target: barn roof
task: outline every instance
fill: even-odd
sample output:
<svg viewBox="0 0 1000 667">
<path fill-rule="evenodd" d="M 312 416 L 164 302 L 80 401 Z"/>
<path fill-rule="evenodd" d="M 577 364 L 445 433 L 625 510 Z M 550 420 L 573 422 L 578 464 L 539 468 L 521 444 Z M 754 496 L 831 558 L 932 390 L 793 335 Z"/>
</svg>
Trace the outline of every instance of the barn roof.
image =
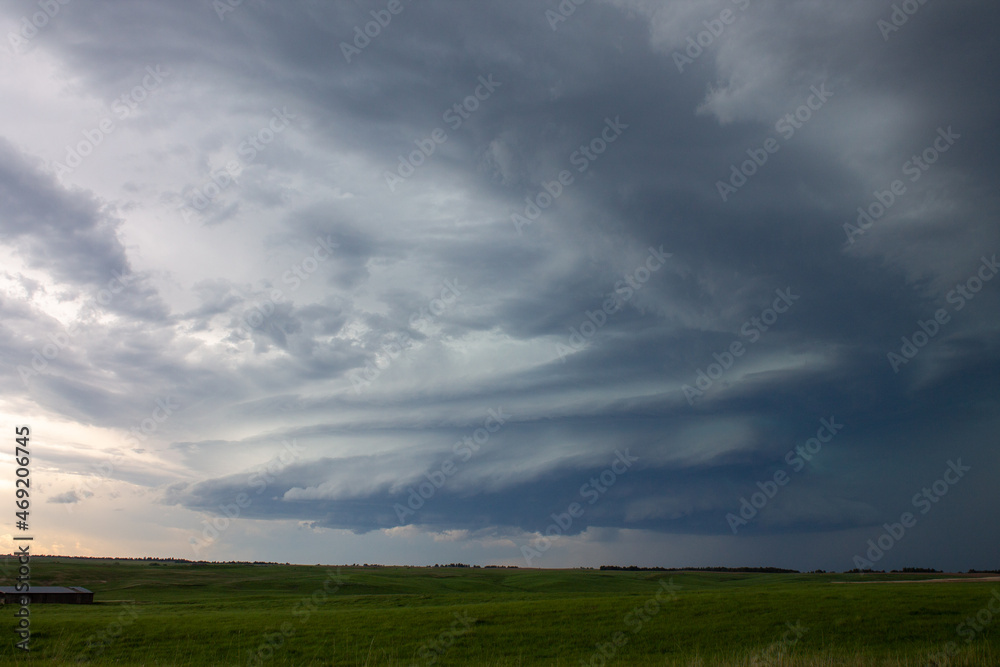
<svg viewBox="0 0 1000 667">
<path fill-rule="evenodd" d="M 45 594 L 60 593 L 93 593 L 89 590 L 81 587 L 36 586 L 30 586 L 28 591 L 18 591 L 16 587 L 8 586 L 4 586 L 0 588 L 0 593 L 6 594 L 29 593 L 41 593 Z"/>
</svg>

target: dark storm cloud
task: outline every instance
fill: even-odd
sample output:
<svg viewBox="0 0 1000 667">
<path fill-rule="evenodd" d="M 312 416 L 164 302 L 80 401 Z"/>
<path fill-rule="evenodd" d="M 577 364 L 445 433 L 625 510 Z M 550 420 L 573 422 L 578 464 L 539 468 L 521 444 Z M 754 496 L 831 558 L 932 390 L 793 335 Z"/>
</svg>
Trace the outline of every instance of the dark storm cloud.
<svg viewBox="0 0 1000 667">
<path fill-rule="evenodd" d="M 619 217 L 632 221 L 633 232 L 654 244 L 653 230 L 669 234 L 667 244 L 676 255 L 697 266 L 700 289 L 656 287 L 671 304 L 682 303 L 687 311 L 729 312 L 730 329 L 714 335 L 705 328 L 726 327 L 717 315 L 698 327 L 678 330 L 671 322 L 660 322 L 661 333 L 637 350 L 633 346 L 644 341 L 634 336 L 616 353 L 611 340 L 591 364 L 580 367 L 580 375 L 607 382 L 610 371 L 634 380 L 643 376 L 642 367 L 691 383 L 694 370 L 712 361 L 711 353 L 725 350 L 742 322 L 763 310 L 771 288 L 789 284 L 804 297 L 775 340 L 749 352 L 760 355 L 772 343 L 778 352 L 803 348 L 829 352 L 844 370 L 835 374 L 836 383 L 817 382 L 801 372 L 775 372 L 739 391 L 738 405 L 766 417 L 787 420 L 798 404 L 815 414 L 836 405 L 849 412 L 862 395 L 882 403 L 872 414 L 890 424 L 892 402 L 906 400 L 907 386 L 885 373 L 884 352 L 940 303 L 943 294 L 929 295 L 901 271 L 886 270 L 879 260 L 844 258 L 842 222 L 856 204 L 867 204 L 866 184 L 843 196 L 845 181 L 831 147 L 786 149 L 784 165 L 777 160 L 751 183 L 737 207 L 708 199 L 710 189 L 744 147 L 759 145 L 769 134 L 758 127 L 717 129 L 706 127 L 696 118 L 679 123 L 642 124 L 643 113 L 625 115 L 671 157 L 646 162 L 626 141 L 619 147 L 625 155 L 608 155 L 596 168 L 612 172 L 576 196 L 592 199 L 595 207 L 606 206 L 625 183 L 639 183 L 631 200 L 621 203 Z M 974 99 L 965 100 L 950 71 L 940 69 L 940 59 L 931 69 L 934 85 L 921 78 L 928 104 L 913 108 L 923 118 L 902 120 L 916 127 L 922 119 L 933 140 L 935 124 L 959 117 L 972 134 L 991 136 L 995 132 L 986 114 L 975 114 L 982 88 L 968 90 Z M 839 79 L 861 78 L 856 92 L 836 91 L 856 103 L 860 94 L 895 90 L 916 71 L 905 47 L 893 53 L 874 39 L 864 53 L 853 52 L 849 68 Z M 684 189 L 657 193 L 648 175 L 655 174 L 669 184 L 671 173 L 688 174 L 701 172 L 702 201 L 693 201 Z M 725 139 L 727 148 L 715 150 L 720 139 L 710 138 L 687 163 L 676 152 L 672 131 L 696 137 L 710 132 Z M 955 61 L 954 51 L 968 51 L 968 63 L 975 63 L 990 36 L 981 30 L 949 44 L 947 60 Z M 967 225 L 996 242 L 996 230 L 982 225 L 996 208 L 979 201 L 955 204 L 970 209 Z M 829 57 L 830 50 L 788 51 L 788 40 L 763 40 L 785 50 L 780 56 L 789 64 Z M 546 284 L 518 300 L 526 309 L 534 298 L 561 306 L 564 300 L 545 297 Z M 941 169 L 965 173 L 975 181 L 984 175 L 975 165 L 959 161 Z M 866 54 L 893 74 L 882 72 L 879 81 L 867 81 Z M 815 30 L 815 23 L 798 30 L 785 15 L 769 25 L 784 25 L 792 37 Z M 941 249 L 972 259 L 965 272 L 975 271 L 977 247 L 963 253 L 960 247 Z M 638 90 L 657 89 L 632 80 L 635 86 L 621 98 L 623 112 L 634 108 L 627 98 Z M 922 433 L 911 414 L 897 426 L 914 435 Z M 957 114 L 942 114 L 934 101 L 943 97 L 952 101 Z M 948 10 L 968 13 L 965 29 L 975 31 L 976 19 L 968 5 Z M 984 318 L 997 297 L 986 294 L 976 319 Z M 833 214 L 820 204 L 832 197 L 843 202 L 841 211 Z M 901 146 L 896 156 L 886 155 L 888 164 L 900 164 L 910 156 Z M 504 317 L 508 328 L 522 326 L 525 317 Z M 562 321 L 579 320 L 584 308 L 578 305 Z M 622 318 L 602 333 L 610 333 L 631 323 Z M 724 415 L 734 409 L 724 404 L 709 407 Z M 813 196 L 802 201 L 790 183 Z M 681 207 L 670 218 L 672 225 L 664 230 L 662 218 Z M 558 216 L 547 215 L 544 224 L 559 225 Z M 678 348 L 689 351 L 683 361 L 676 358 Z M 565 290 L 578 299 L 586 289 Z M 546 154 L 570 154 L 543 146 Z M 980 396 L 985 387 L 974 387 L 969 392 Z M 668 340 L 672 359 L 663 359 Z M 544 374 L 550 382 L 560 371 Z M 692 96 L 687 111 L 700 101 Z M 948 269 L 961 274 L 956 261 Z M 788 402 L 773 400 L 775 392 Z M 940 32 L 931 39 L 947 40 Z M 783 91 L 791 103 L 792 91 Z M 926 407 L 934 412 L 934 399 Z"/>
<path fill-rule="evenodd" d="M 755 534 L 800 534 L 881 525 L 953 457 L 976 462 L 969 482 L 949 498 L 962 531 L 977 533 L 976 508 L 997 498 L 979 476 L 997 461 L 987 437 L 996 424 L 999 284 L 978 273 L 1000 250 L 996 180 L 996 98 L 989 67 L 1000 55 L 992 27 L 1000 10 L 970 0 L 925 6 L 885 40 L 876 22 L 892 14 L 892 2 L 587 2 L 554 30 L 545 15 L 557 2 L 478 5 L 453 1 L 411 3 L 347 63 L 341 45 L 372 17 L 364 3 L 245 3 L 220 19 L 207 3 L 91 3 L 85 11 L 72 5 L 38 40 L 78 65 L 84 84 L 109 101 L 133 78 L 137 63 L 163 63 L 190 92 L 183 134 L 170 135 L 168 151 L 196 156 L 187 188 L 204 184 L 213 152 L 237 146 L 263 109 L 286 106 L 299 116 L 288 136 L 269 146 L 203 222 L 214 229 L 241 226 L 252 212 L 280 211 L 281 226 L 265 243 L 303 249 L 328 236 L 340 244 L 302 292 L 292 292 L 277 273 L 254 288 L 220 275 L 195 284 L 196 305 L 172 316 L 152 291 L 133 290 L 115 305 L 131 320 L 116 329 L 130 344 L 93 343 L 89 359 L 138 384 L 180 388 L 261 431 L 314 439 L 305 460 L 283 467 L 245 516 L 302 520 L 363 532 L 401 524 L 393 508 L 446 459 L 486 406 L 502 405 L 518 416 L 405 522 L 436 529 L 540 531 L 626 448 L 640 459 L 568 532 L 600 527 L 731 535 L 726 518 L 830 418 L 845 426 L 745 530 Z M 114 219 L 84 196 L 59 190 L 6 147 L 0 157 L 0 185 L 15 211 L 0 230 L 61 280 L 82 290 L 129 266 Z M 231 346 L 251 340 L 253 362 L 237 368 L 196 367 L 170 351 L 178 320 L 196 334 L 224 326 Z M 166 502 L 212 513 L 247 486 L 247 476 L 213 470 L 166 495 Z M 78 418 L 111 410 L 112 397 L 66 379 L 48 382 L 45 395 Z M 722 9 L 744 6 L 737 20 L 679 72 L 676 59 Z M 886 358 L 943 308 L 949 317 L 910 362 L 894 369 Z M 898 178 L 907 186 L 885 215 L 859 235 L 844 230 Z M 385 181 L 439 127 L 448 139 L 393 189 Z M 412 325 L 449 279 L 464 287 L 460 298 L 423 328 Z M 447 111 L 474 94 L 483 76 L 499 84 L 456 129 L 446 122 Z M 510 216 L 525 215 L 565 169 L 573 178 L 520 234 Z M 903 165 L 936 142 L 940 132 L 958 138 L 912 181 Z M 303 193 L 364 177 L 370 187 L 298 204 Z M 739 184 L 729 180 L 771 140 L 781 146 Z M 638 287 L 630 286 L 651 251 L 670 254 Z M 780 124 L 820 91 L 830 91 L 799 125 Z M 363 393 L 352 392 L 351 375 L 378 363 L 380 371 Z M 509 360 L 475 353 L 486 337 L 508 346 Z M 306 149 L 356 158 L 354 174 Z M 199 119 L 234 118 L 229 128 L 201 133 Z M 387 343 L 407 341 L 405 358 L 386 361 Z M 353 437 L 378 443 L 377 454 L 360 454 Z M 982 288 L 971 298 L 956 296 L 979 274 Z M 218 461 L 241 443 L 219 440 Z M 246 326 L 261 303 L 269 304 L 259 325 Z M 151 112 L 153 127 L 170 127 L 171 118 Z M 300 418 L 298 427 L 267 421 Z M 595 316 L 611 298 L 619 307 Z M 734 185 L 723 200 L 718 182 Z"/>
</svg>

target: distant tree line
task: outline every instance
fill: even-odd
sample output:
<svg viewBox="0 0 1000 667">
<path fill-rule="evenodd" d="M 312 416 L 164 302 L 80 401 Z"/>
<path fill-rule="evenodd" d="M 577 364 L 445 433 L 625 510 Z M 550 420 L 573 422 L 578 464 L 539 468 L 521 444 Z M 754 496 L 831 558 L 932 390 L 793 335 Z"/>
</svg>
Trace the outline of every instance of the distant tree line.
<svg viewBox="0 0 1000 667">
<path fill-rule="evenodd" d="M 265 566 L 290 565 L 290 562 L 252 561 L 209 561 L 167 557 L 118 557 L 96 556 L 68 556 L 40 554 L 32 558 L 51 558 L 85 560 L 136 562 L 148 562 L 152 565 L 176 564 L 221 565 L 244 565 Z M 658 566 L 651 567 L 603 565 L 597 569 L 607 571 L 649 571 L 672 572 L 686 571 L 748 573 L 800 573 L 799 570 L 770 567 L 675 567 L 669 568 Z M 433 568 L 452 568 L 519 569 L 518 565 L 472 565 L 464 563 L 451 563 L 447 564 L 433 564 Z M 916 573 L 941 574 L 942 570 L 931 568 L 905 567 L 899 570 L 891 570 L 890 573 Z M 332 565 L 328 567 L 367 567 L 371 568 L 398 567 L 414 568 L 419 566 L 405 565 L 397 566 L 366 563 L 362 564 L 355 563 L 350 565 Z M 862 569 L 854 568 L 843 573 L 850 574 L 885 574 L 886 570 Z M 1000 569 L 988 569 L 984 570 L 968 569 L 967 574 L 1000 574 Z M 17 554 L 0 554 L 0 558 L 5 559 L 17 558 Z M 812 574 L 827 573 L 824 569 L 819 569 L 808 572 Z M 595 569 L 591 567 L 579 567 L 578 569 Z"/>
</svg>

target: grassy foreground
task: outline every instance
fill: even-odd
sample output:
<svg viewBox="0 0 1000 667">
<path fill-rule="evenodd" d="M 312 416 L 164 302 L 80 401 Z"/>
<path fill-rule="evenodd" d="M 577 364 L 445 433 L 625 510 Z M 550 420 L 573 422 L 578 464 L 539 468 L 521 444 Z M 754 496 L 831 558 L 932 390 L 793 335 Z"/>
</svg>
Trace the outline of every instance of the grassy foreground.
<svg viewBox="0 0 1000 667">
<path fill-rule="evenodd" d="M 811 666 L 926 665 L 952 641 L 959 652 L 942 664 L 980 667 L 1000 664 L 1000 615 L 988 611 L 991 595 L 1000 609 L 1000 582 L 922 583 L 874 583 L 881 581 L 939 578 L 943 575 L 816 575 L 437 568 L 288 566 L 235 564 L 154 564 L 142 561 L 99 561 L 35 558 L 32 562 L 33 585 L 79 585 L 94 590 L 96 603 L 89 606 L 37 604 L 31 608 L 31 656 L 15 649 L 13 604 L 0 611 L 0 664 L 93 665 L 544 665 Z M 978 630 L 959 625 L 979 613 Z"/>
</svg>

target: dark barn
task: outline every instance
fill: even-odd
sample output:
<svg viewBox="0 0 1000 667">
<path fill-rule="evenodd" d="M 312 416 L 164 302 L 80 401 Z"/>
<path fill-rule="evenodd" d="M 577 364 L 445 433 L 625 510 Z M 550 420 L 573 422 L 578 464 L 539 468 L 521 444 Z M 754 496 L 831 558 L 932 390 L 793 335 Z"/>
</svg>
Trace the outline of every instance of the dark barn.
<svg viewBox="0 0 1000 667">
<path fill-rule="evenodd" d="M 92 604 L 94 600 L 94 593 L 88 589 L 77 587 L 31 586 L 27 592 L 17 592 L 14 586 L 5 586 L 0 589 L 5 604 L 19 604 L 22 596 L 27 595 L 32 603 Z"/>
</svg>

